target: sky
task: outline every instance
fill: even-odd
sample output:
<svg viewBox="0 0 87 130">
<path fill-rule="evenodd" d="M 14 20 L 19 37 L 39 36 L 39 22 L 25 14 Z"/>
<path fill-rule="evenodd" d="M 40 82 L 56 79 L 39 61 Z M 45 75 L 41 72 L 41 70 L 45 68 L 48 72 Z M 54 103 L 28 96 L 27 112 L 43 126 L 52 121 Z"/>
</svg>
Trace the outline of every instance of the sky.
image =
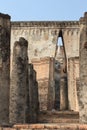
<svg viewBox="0 0 87 130">
<path fill-rule="evenodd" d="M 60 21 L 75 20 L 79 20 L 79 18 L 83 16 L 84 12 L 86 12 L 87 10 L 87 0 L 0 0 L 0 12 L 2 13 L 9 14 L 11 16 L 11 20 L 14 21 Z"/>
</svg>

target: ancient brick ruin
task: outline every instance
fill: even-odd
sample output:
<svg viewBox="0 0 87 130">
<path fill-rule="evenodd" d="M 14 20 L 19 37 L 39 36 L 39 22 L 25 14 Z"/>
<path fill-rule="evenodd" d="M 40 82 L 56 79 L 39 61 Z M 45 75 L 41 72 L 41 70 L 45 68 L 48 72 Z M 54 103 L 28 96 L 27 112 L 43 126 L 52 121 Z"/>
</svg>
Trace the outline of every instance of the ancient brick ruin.
<svg viewBox="0 0 87 130">
<path fill-rule="evenodd" d="M 0 117 L 0 125 L 3 121 L 3 123 L 6 122 L 8 123 L 9 117 L 9 97 L 10 81 L 10 16 L 6 15 L 0 14 L 0 114 L 1 112 Z"/>
<path fill-rule="evenodd" d="M 82 16 L 79 21 L 52 21 L 46 22 L 16 22 L 10 21 L 10 15 L 0 14 L 0 124 L 1 126 L 5 125 L 8 126 L 12 125 L 14 130 L 21 129 L 21 128 L 33 130 L 31 129 L 55 129 L 64 130 L 70 128 L 75 130 L 83 128 L 82 123 L 87 124 L 87 93 L 86 95 L 87 87 L 87 55 L 86 57 L 87 51 L 87 13 L 85 13 L 83 18 Z M 55 126 L 49 123 L 72 123 L 69 127 L 63 124 L 63 126 L 55 124 Z M 58 42 L 59 37 L 62 41 L 62 44 L 59 46 Z M 13 125 L 18 123 L 23 124 L 30 123 L 27 125 Z M 30 124 L 34 124 L 37 123 L 44 123 L 40 125 L 28 125 Z M 87 129 L 87 125 L 83 125 L 85 130 Z M 49 124 L 43 124 L 47 122 Z"/>
</svg>

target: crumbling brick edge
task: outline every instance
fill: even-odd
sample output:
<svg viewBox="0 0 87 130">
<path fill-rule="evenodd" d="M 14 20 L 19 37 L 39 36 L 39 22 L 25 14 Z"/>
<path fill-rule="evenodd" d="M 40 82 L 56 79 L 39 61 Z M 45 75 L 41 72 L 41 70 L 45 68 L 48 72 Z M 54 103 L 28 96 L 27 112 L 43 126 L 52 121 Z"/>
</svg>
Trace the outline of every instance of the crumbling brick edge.
<svg viewBox="0 0 87 130">
<path fill-rule="evenodd" d="M 0 130 L 37 130 L 35 129 L 40 130 L 52 130 L 50 129 L 55 130 L 87 130 L 87 124 L 66 124 L 68 123 L 64 124 L 61 123 L 57 124 L 53 124 L 55 123 L 51 124 L 16 124 L 12 126 L 7 125 L 9 126 L 2 126 L 1 125 Z"/>
</svg>

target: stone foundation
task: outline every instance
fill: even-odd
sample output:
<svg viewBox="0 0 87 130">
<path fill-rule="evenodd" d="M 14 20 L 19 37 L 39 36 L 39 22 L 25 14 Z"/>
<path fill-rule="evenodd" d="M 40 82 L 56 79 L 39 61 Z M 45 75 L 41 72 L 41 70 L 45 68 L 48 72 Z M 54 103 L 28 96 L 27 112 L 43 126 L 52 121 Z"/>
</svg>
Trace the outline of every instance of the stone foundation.
<svg viewBox="0 0 87 130">
<path fill-rule="evenodd" d="M 30 124 L 31 125 L 25 124 L 26 125 L 18 124 L 20 125 L 15 125 L 11 128 L 12 127 L 0 127 L 1 130 L 26 130 L 24 129 L 31 130 L 87 130 L 87 125 L 81 124 L 32 124 L 34 125 Z"/>
</svg>

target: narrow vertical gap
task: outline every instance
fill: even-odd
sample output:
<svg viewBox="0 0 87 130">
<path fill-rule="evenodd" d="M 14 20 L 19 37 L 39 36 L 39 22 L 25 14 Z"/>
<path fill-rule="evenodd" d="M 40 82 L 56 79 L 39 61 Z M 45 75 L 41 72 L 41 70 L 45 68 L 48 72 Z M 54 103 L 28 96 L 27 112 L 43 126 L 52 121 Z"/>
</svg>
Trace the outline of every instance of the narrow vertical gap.
<svg viewBox="0 0 87 130">
<path fill-rule="evenodd" d="M 57 44 L 59 46 L 63 46 L 62 39 L 62 37 L 58 37 Z"/>
<path fill-rule="evenodd" d="M 66 67 L 66 58 L 65 47 L 63 37 L 62 32 L 60 29 L 59 35 L 57 41 L 55 55 L 55 108 L 56 110 L 60 110 L 60 82 L 61 78 L 63 78 L 66 74 L 66 70 L 67 72 Z"/>
</svg>

